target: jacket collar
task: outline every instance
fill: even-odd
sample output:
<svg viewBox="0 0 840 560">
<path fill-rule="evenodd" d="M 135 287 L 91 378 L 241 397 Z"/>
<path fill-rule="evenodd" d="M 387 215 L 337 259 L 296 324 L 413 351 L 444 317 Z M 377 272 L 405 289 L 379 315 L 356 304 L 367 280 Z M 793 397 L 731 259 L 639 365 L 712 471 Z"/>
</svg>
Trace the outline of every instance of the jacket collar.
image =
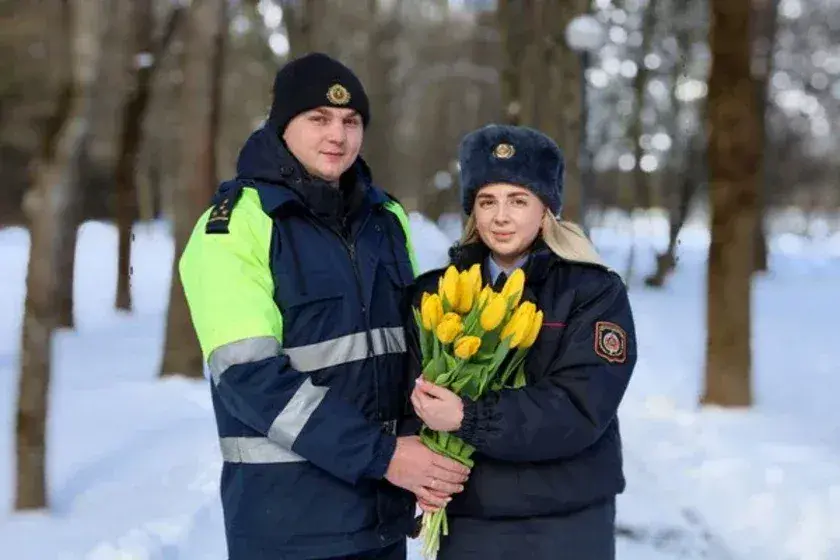
<svg viewBox="0 0 840 560">
<path fill-rule="evenodd" d="M 273 187 L 258 189 L 264 211 L 269 214 L 294 210 L 295 206 L 308 208 L 316 214 L 331 219 L 356 213 L 365 203 L 382 204 L 388 200 L 384 192 L 373 186 L 370 168 L 360 156 L 342 177 L 338 188 L 321 179 L 311 176 L 289 151 L 280 137 L 268 128 L 260 128 L 250 136 L 240 152 L 237 164 L 237 179 L 243 182 L 250 182 Z"/>
<path fill-rule="evenodd" d="M 542 283 L 552 267 L 561 261 L 548 247 L 542 239 L 538 238 L 532 246 L 527 263 L 522 268 L 528 284 Z M 465 270 L 477 263 L 486 268 L 485 263 L 490 253 L 485 244 L 479 241 L 464 245 L 456 244 L 449 249 L 450 262 L 460 270 Z"/>
</svg>

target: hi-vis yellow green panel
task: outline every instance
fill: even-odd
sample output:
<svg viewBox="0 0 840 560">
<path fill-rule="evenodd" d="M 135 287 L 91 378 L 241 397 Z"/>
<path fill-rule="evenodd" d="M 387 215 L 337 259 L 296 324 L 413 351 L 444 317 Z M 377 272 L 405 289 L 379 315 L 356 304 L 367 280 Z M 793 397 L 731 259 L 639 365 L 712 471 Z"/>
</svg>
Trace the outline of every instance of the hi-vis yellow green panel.
<svg viewBox="0 0 840 560">
<path fill-rule="evenodd" d="M 283 318 L 273 299 L 274 285 L 269 260 L 273 221 L 263 210 L 257 190 L 245 187 L 238 201 L 234 206 L 228 221 L 229 234 L 208 234 L 204 232 L 213 209 L 208 209 L 196 223 L 179 262 L 179 272 L 194 326 L 205 362 L 215 349 L 235 341 L 254 337 L 273 336 L 282 344 Z M 410 233 L 409 220 L 403 208 L 397 202 L 387 202 L 385 208 L 396 216 L 404 230 L 407 250 L 414 274 L 419 273 Z"/>
<path fill-rule="evenodd" d="M 282 343 L 283 321 L 282 316 L 273 299 L 274 287 L 269 260 L 273 220 L 263 211 L 257 190 L 245 187 L 230 216 L 229 233 L 221 235 L 205 234 L 205 228 L 212 209 L 207 210 L 197 222 L 179 262 L 179 272 L 193 322 L 205 361 L 215 349 L 232 342 L 253 337 L 272 336 Z"/>
<path fill-rule="evenodd" d="M 418 272 L 418 265 L 416 259 L 416 255 L 413 246 L 410 230 L 409 219 L 402 206 L 396 202 L 390 201 L 385 204 L 385 208 L 397 217 L 401 225 L 405 235 L 406 243 L 406 248 L 412 267 L 414 275 L 417 276 Z"/>
</svg>

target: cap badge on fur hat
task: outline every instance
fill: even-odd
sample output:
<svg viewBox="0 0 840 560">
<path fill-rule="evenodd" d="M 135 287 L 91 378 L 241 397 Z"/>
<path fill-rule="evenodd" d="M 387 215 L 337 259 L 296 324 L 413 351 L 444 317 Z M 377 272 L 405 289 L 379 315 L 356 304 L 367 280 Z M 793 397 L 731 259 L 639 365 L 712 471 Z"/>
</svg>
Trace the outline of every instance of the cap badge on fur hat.
<svg viewBox="0 0 840 560">
<path fill-rule="evenodd" d="M 331 104 L 343 106 L 349 103 L 351 98 L 349 91 L 345 87 L 340 84 L 334 84 L 328 89 L 326 97 Z"/>
<path fill-rule="evenodd" d="M 495 147 L 493 151 L 493 155 L 497 158 L 502 159 L 510 159 L 515 153 L 515 148 L 511 144 L 505 143 L 500 143 Z"/>
</svg>

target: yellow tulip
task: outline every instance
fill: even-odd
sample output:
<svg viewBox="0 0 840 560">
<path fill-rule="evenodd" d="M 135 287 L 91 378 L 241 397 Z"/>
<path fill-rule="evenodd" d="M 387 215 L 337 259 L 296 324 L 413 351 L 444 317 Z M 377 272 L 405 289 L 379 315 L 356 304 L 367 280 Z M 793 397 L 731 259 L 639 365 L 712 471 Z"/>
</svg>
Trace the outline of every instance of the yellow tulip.
<svg viewBox="0 0 840 560">
<path fill-rule="evenodd" d="M 488 296 L 490 298 L 486 306 L 483 310 L 479 319 L 482 329 L 486 331 L 491 331 L 497 328 L 504 318 L 507 310 L 507 303 L 504 298 L 491 292 Z"/>
<path fill-rule="evenodd" d="M 519 346 L 530 330 L 534 315 L 536 311 L 536 306 L 530 302 L 525 302 L 517 308 L 501 333 L 501 339 L 503 340 L 510 337 L 510 348 L 515 348 Z"/>
<path fill-rule="evenodd" d="M 488 285 L 481 290 L 478 299 L 479 306 L 483 306 L 488 300 L 488 298 L 492 292 L 492 288 Z"/>
<path fill-rule="evenodd" d="M 436 294 L 432 294 L 427 297 L 424 297 L 421 306 L 421 316 L 424 328 L 429 331 L 434 330 L 438 325 L 442 319 L 443 315 L 443 310 L 442 303 L 439 296 Z"/>
<path fill-rule="evenodd" d="M 535 314 L 530 326 L 530 329 L 520 344 L 520 348 L 530 348 L 535 342 L 541 329 L 544 315 L 542 311 L 537 311 Z"/>
<path fill-rule="evenodd" d="M 440 298 L 444 301 L 451 307 L 455 307 L 458 303 L 459 291 L 459 274 L 456 268 L 450 265 L 446 270 L 444 275 L 440 281 Z"/>
<path fill-rule="evenodd" d="M 481 268 L 479 264 L 474 264 L 468 271 L 468 277 L 471 279 L 469 284 L 472 292 L 476 297 L 480 293 L 481 289 L 481 284 L 482 280 L 481 275 Z"/>
<path fill-rule="evenodd" d="M 445 322 L 458 322 L 458 323 L 462 322 L 462 318 L 458 313 L 454 312 L 448 312 L 442 315 L 441 322 L 447 321 Z"/>
<path fill-rule="evenodd" d="M 460 317 L 456 314 L 446 314 L 437 326 L 435 331 L 438 339 L 445 344 L 451 343 L 463 330 L 463 325 L 461 322 Z M 458 319 L 446 319 L 449 315 L 454 315 Z"/>
<path fill-rule="evenodd" d="M 518 267 L 510 276 L 505 283 L 501 293 L 506 300 L 513 296 L 514 298 L 511 304 L 512 307 L 518 305 L 521 299 L 524 290 L 525 276 L 523 271 Z"/>
<path fill-rule="evenodd" d="M 463 360 L 466 360 L 476 354 L 480 347 L 482 342 L 480 338 L 476 336 L 463 336 L 454 344 L 454 352 L 455 356 Z"/>
<path fill-rule="evenodd" d="M 474 293 L 471 284 L 472 280 L 471 280 L 467 271 L 460 272 L 458 283 L 458 302 L 454 307 L 459 313 L 466 314 L 472 309 L 475 294 Z"/>
</svg>

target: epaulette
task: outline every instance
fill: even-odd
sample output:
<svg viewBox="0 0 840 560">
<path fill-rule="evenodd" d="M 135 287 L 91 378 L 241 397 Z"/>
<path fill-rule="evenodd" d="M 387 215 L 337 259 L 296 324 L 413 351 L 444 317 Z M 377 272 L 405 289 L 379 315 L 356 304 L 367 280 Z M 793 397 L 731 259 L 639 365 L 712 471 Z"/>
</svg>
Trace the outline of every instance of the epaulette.
<svg viewBox="0 0 840 560">
<path fill-rule="evenodd" d="M 230 217 L 245 185 L 241 182 L 235 180 L 226 182 L 220 187 L 213 200 L 214 204 L 207 221 L 205 229 L 205 234 L 228 234 Z"/>
</svg>

